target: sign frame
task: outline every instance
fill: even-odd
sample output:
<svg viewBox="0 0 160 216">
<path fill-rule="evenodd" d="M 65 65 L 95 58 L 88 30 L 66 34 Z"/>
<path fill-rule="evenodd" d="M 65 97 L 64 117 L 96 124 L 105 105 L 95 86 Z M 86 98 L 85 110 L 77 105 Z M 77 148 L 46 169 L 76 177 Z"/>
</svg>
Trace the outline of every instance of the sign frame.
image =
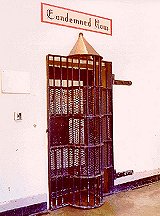
<svg viewBox="0 0 160 216">
<path fill-rule="evenodd" d="M 67 8 L 66 8 L 59 6 L 49 4 L 45 3 L 42 3 L 41 1 L 41 22 L 46 23 L 52 24 L 60 26 L 63 26 L 71 28 L 84 30 L 86 31 L 90 31 L 92 32 L 104 34 L 112 36 L 112 19 L 107 18 L 100 16 L 99 16 L 92 14 L 79 11 Z M 47 7 L 45 6 L 56 8 L 54 9 L 65 10 L 69 12 L 67 13 L 72 12 L 70 13 L 75 13 L 76 15 L 79 14 L 83 16 L 85 15 L 87 16 L 85 17 L 90 16 L 90 19 L 102 19 L 100 20 L 108 22 L 111 24 L 107 26 L 106 27 L 106 28 L 110 27 L 108 31 L 108 28 L 105 33 L 103 30 L 105 29 L 99 29 L 98 27 L 98 30 L 91 29 L 87 28 L 79 27 L 72 25 L 67 25 L 66 23 L 62 23 L 54 22 L 52 19 L 53 19 L 55 18 L 51 18 L 51 19 L 50 21 L 45 19 L 44 12 L 44 7 Z M 99 25 L 100 27 L 103 25 Z M 106 26 L 102 26 L 104 27 Z"/>
</svg>

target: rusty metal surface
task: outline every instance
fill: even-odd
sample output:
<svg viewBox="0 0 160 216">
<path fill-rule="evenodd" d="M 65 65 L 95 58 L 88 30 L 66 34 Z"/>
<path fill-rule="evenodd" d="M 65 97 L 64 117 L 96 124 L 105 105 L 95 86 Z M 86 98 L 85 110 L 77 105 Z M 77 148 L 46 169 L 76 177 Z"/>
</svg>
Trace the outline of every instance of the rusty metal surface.
<svg viewBox="0 0 160 216">
<path fill-rule="evenodd" d="M 113 85 L 124 85 L 131 86 L 132 85 L 132 81 L 124 80 L 116 80 L 115 78 L 115 74 L 112 74 L 112 81 Z"/>
<path fill-rule="evenodd" d="M 132 85 L 132 81 L 118 80 L 113 80 L 113 84 L 116 85 L 125 85 L 129 86 Z"/>
<path fill-rule="evenodd" d="M 104 193 L 109 192 L 113 184 L 113 136 L 112 95 L 112 80 L 111 63 L 103 62 L 101 56 L 90 56 L 86 55 L 82 56 L 63 56 L 47 55 L 48 87 L 48 129 L 49 151 L 49 184 L 50 208 L 54 209 L 68 205 L 83 208 L 94 208 L 102 205 Z"/>
</svg>

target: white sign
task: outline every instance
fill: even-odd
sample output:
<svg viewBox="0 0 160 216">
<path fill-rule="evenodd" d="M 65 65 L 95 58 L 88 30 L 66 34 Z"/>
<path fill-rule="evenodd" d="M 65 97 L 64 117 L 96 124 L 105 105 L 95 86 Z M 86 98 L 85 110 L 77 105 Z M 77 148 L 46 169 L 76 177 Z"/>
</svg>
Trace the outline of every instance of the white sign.
<svg viewBox="0 0 160 216">
<path fill-rule="evenodd" d="M 110 35 L 112 35 L 112 20 L 107 18 L 102 17 L 86 13 L 73 10 L 57 6 L 51 5 L 45 3 L 41 3 L 41 22 L 53 24 L 58 25 L 65 26 L 78 29 L 81 29 L 94 32 Z"/>
</svg>

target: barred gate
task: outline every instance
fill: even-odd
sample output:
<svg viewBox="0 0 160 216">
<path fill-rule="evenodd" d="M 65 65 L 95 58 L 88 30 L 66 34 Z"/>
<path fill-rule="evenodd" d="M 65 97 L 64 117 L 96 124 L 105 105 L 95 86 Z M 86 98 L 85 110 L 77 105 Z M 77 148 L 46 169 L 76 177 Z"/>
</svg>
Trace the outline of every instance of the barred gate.
<svg viewBox="0 0 160 216">
<path fill-rule="evenodd" d="M 113 124 L 112 107 L 112 71 L 111 62 L 102 61 L 102 57 L 91 55 L 69 56 L 63 56 L 47 55 L 47 72 L 48 118 L 49 164 L 49 185 L 50 209 L 54 209 L 68 205 L 84 208 L 92 208 L 97 207 L 103 204 L 104 193 L 108 193 L 112 189 L 113 183 L 113 155 L 112 128 Z"/>
</svg>

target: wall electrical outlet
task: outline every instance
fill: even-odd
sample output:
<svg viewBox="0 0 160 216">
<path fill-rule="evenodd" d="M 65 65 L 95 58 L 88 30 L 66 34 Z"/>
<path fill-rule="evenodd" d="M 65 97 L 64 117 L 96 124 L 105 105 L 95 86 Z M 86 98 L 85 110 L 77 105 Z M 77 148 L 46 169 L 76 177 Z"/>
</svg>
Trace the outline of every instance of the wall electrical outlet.
<svg viewBox="0 0 160 216">
<path fill-rule="evenodd" d="M 17 121 L 22 120 L 22 113 L 20 112 L 14 112 L 14 120 Z"/>
</svg>

